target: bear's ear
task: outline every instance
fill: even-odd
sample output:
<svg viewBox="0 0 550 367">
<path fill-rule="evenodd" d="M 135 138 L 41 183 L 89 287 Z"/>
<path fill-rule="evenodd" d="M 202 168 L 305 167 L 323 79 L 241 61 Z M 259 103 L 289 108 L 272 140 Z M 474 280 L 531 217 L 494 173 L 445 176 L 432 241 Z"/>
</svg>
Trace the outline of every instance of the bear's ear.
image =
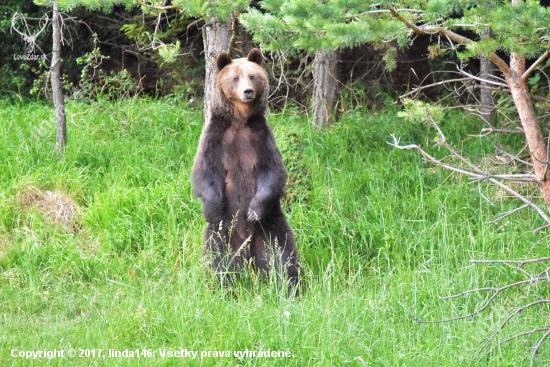
<svg viewBox="0 0 550 367">
<path fill-rule="evenodd" d="M 262 64 L 263 57 L 262 53 L 259 49 L 255 48 L 251 50 L 248 55 L 247 60 L 248 61 L 256 63 L 261 66 Z"/>
<path fill-rule="evenodd" d="M 220 71 L 226 66 L 232 62 L 232 60 L 230 56 L 226 52 L 222 52 L 218 55 L 217 59 L 217 63 L 218 71 Z"/>
</svg>

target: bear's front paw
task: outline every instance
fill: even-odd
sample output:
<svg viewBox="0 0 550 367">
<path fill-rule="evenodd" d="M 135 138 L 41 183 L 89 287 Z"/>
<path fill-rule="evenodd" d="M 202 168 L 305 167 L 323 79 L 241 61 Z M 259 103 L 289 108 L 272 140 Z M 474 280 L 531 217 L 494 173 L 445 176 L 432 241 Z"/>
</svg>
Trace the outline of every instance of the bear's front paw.
<svg viewBox="0 0 550 367">
<path fill-rule="evenodd" d="M 247 219 L 250 221 L 259 221 L 261 218 L 261 212 L 258 204 L 257 201 L 253 200 L 250 205 L 247 215 Z"/>
<path fill-rule="evenodd" d="M 250 209 L 249 209 L 248 213 L 247 218 L 249 221 L 256 221 L 260 220 L 259 216 L 258 216 L 257 212 Z"/>
</svg>

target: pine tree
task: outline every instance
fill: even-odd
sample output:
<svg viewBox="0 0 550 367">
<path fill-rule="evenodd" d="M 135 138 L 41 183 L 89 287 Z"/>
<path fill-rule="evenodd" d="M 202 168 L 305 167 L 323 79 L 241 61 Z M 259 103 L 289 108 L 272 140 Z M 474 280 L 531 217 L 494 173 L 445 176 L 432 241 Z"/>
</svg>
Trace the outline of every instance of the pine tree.
<svg viewBox="0 0 550 367">
<path fill-rule="evenodd" d="M 485 57 L 492 61 L 504 76 L 521 121 L 534 166 L 536 178 L 546 205 L 550 209 L 550 173 L 548 162 L 548 147 L 541 131 L 541 127 L 530 98 L 527 80 L 536 67 L 543 63 L 550 54 L 550 27 L 550 9 L 533 0 L 523 1 L 519 0 L 501 1 L 484 0 L 475 2 L 450 0 L 431 0 L 423 1 L 405 0 L 397 2 L 366 0 L 263 0 L 261 4 L 263 11 L 253 9 L 241 17 L 243 24 L 253 35 L 253 39 L 268 50 L 297 49 L 313 52 L 371 43 L 386 50 L 386 60 L 390 69 L 395 65 L 395 47 L 405 46 L 409 40 L 417 34 L 430 35 L 441 45 L 445 45 L 464 60 L 474 57 Z M 509 62 L 498 56 L 497 51 L 509 54 Z M 526 58 L 537 60 L 526 70 Z M 474 35 L 470 38 L 457 33 L 465 30 Z"/>
</svg>

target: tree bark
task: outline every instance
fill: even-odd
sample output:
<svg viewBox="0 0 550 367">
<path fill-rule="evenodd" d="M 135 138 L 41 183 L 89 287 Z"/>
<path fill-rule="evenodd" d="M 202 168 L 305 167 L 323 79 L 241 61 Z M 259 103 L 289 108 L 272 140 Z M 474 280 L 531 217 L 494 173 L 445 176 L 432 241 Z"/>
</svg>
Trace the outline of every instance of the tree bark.
<svg viewBox="0 0 550 367">
<path fill-rule="evenodd" d="M 510 72 L 507 76 L 507 83 L 509 86 L 513 101 L 517 109 L 525 135 L 534 166 L 538 184 L 540 188 L 544 202 L 550 211 L 550 179 L 548 163 L 548 148 L 540 128 L 540 125 L 530 98 L 529 91 L 527 84 L 522 78 L 525 72 L 525 57 L 512 53 L 510 57 Z M 522 3 L 522 0 L 512 0 L 512 4 L 516 6 Z"/>
<path fill-rule="evenodd" d="M 516 107 L 520 118 L 534 166 L 538 184 L 541 190 L 543 200 L 550 211 L 550 177 L 548 167 L 548 156 L 547 145 L 541 131 L 539 122 L 529 95 L 529 91 L 526 82 L 521 79 L 525 71 L 525 58 L 516 54 L 512 54 L 510 58 L 510 74 L 507 78 L 507 82 L 509 86 L 513 101 Z"/>
<path fill-rule="evenodd" d="M 231 19 L 225 21 L 221 21 L 215 18 L 211 18 L 207 20 L 203 29 L 203 34 L 205 58 L 206 67 L 205 68 L 204 106 L 204 125 L 208 124 L 210 120 L 212 107 L 218 104 L 221 100 L 217 84 L 217 78 L 218 72 L 216 62 L 218 54 L 223 51 L 228 51 L 230 41 L 232 33 L 232 23 Z"/>
<path fill-rule="evenodd" d="M 67 142 L 66 121 L 65 109 L 63 91 L 63 87 L 61 81 L 61 42 L 62 38 L 61 31 L 61 19 L 57 2 L 53 2 L 53 9 L 52 23 L 53 35 L 52 53 L 51 72 L 51 78 L 53 99 L 56 119 L 57 132 L 56 137 L 56 150 L 59 155 L 62 155 Z"/>
<path fill-rule="evenodd" d="M 333 51 L 320 51 L 316 53 L 313 63 L 313 111 L 313 124 L 318 127 L 326 127 L 337 121 L 337 114 L 336 107 L 339 85 L 339 78 L 338 74 L 340 59 L 340 50 Z"/>
</svg>

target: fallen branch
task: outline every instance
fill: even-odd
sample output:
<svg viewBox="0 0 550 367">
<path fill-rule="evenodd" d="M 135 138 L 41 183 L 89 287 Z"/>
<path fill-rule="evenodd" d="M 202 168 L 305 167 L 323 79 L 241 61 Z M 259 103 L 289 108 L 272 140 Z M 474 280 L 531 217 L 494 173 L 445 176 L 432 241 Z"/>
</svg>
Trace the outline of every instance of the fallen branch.
<svg viewBox="0 0 550 367">
<path fill-rule="evenodd" d="M 502 264 L 510 266 L 526 275 L 527 279 L 511 283 L 498 287 L 484 287 L 468 290 L 449 296 L 440 297 L 441 300 L 446 300 L 459 298 L 473 293 L 490 292 L 494 293 L 482 305 L 466 315 L 440 320 L 430 321 L 416 320 L 420 323 L 440 323 L 460 320 L 477 316 L 489 307 L 500 294 L 507 290 L 527 285 L 528 286 L 550 281 L 550 267 L 546 266 L 544 270 L 535 276 L 521 267 L 528 264 L 550 262 L 550 257 L 542 257 L 540 258 L 517 260 L 502 259 L 490 260 L 470 260 L 470 263 L 477 264 Z M 524 311 L 536 306 L 543 306 L 550 303 L 550 299 L 546 298 L 542 298 L 513 309 L 498 326 L 494 332 L 489 336 L 480 348 L 480 351 L 485 349 L 505 327 L 510 321 Z M 533 347 L 530 360 L 530 365 L 534 366 L 534 360 L 544 342 L 550 335 L 550 326 L 541 326 L 528 331 L 518 333 L 499 342 L 499 346 L 503 344 L 521 337 L 529 336 L 539 332 L 544 332 Z"/>
<path fill-rule="evenodd" d="M 550 227 L 550 217 L 537 205 L 515 190 L 499 181 L 504 180 L 516 182 L 529 182 L 538 183 L 536 176 L 532 174 L 513 174 L 507 175 L 493 174 L 485 172 L 458 153 L 447 141 L 446 137 L 434 119 L 428 113 L 427 119 L 433 127 L 437 130 L 440 137 L 440 143 L 450 152 L 452 157 L 464 163 L 466 167 L 446 163 L 432 156 L 423 149 L 419 145 L 413 144 L 403 146 L 399 144 L 399 140 L 392 133 L 393 143 L 387 142 L 389 145 L 402 150 L 415 149 L 419 151 L 427 162 L 467 176 L 474 179 L 481 180 L 486 180 L 496 185 L 522 201 L 525 204 L 537 212 Z M 541 230 L 541 228 L 534 231 Z"/>
</svg>

